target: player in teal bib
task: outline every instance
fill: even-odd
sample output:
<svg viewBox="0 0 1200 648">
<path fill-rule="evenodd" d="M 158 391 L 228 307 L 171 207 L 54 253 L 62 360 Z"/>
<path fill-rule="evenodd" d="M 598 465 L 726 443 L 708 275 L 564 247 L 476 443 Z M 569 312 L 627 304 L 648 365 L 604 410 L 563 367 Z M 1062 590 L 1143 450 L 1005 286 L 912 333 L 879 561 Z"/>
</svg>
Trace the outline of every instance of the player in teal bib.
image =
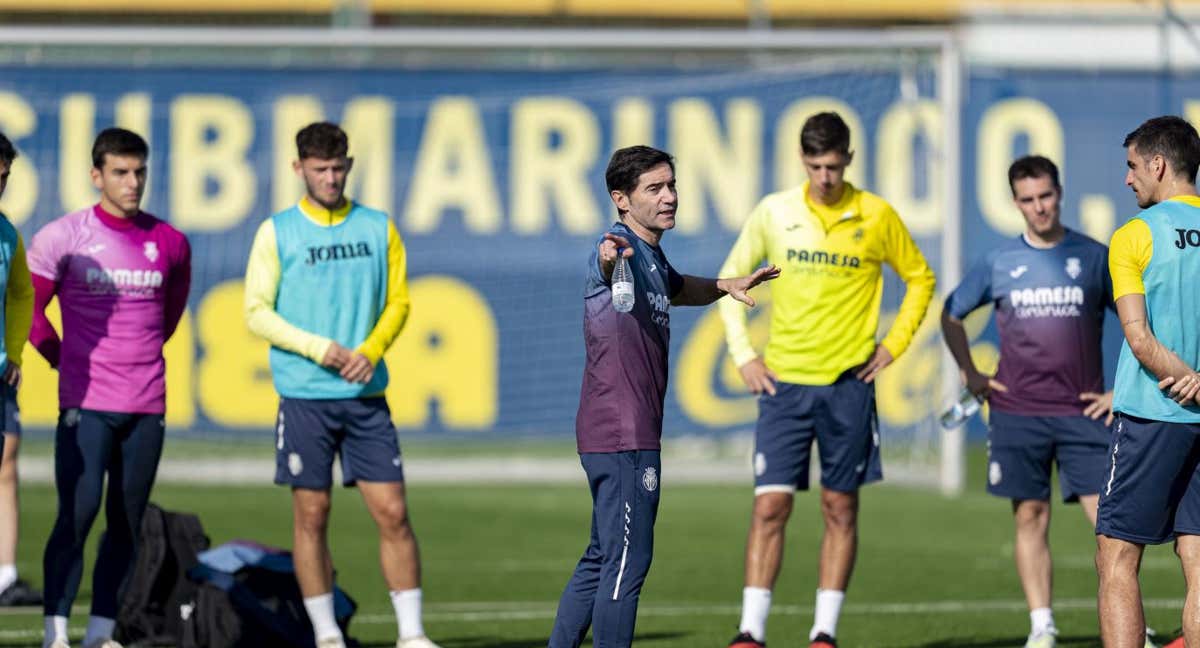
<svg viewBox="0 0 1200 648">
<path fill-rule="evenodd" d="M 314 223 L 298 205 L 272 216 L 280 265 L 280 285 L 291 289 L 278 291 L 274 309 L 285 320 L 307 331 L 318 332 L 347 348 L 354 348 L 366 340 L 380 318 L 387 301 L 388 277 L 388 216 L 384 213 L 352 202 L 344 220 L 331 226 Z M 381 394 L 389 380 L 385 364 L 381 359 L 367 383 L 348 382 L 338 372 L 315 363 L 299 354 L 274 346 L 270 350 L 270 362 L 276 388 L 280 395 L 289 398 L 318 399 L 353 398 Z"/>
<path fill-rule="evenodd" d="M 271 343 L 270 364 L 280 403 L 275 429 L 276 483 L 292 488 L 296 576 L 313 629 L 315 648 L 345 648 L 347 642 L 334 614 L 332 560 L 327 537 L 331 500 L 333 461 L 340 455 L 343 485 L 357 487 L 379 531 L 381 565 L 398 624 L 398 648 L 438 648 L 424 633 L 421 612 L 422 594 L 418 545 L 408 516 L 402 455 L 384 393 L 389 378 L 382 356 L 405 325 L 409 309 L 405 250 L 399 234 L 385 213 L 356 204 L 344 195 L 346 179 L 353 165 L 345 132 L 333 123 L 309 124 L 296 135 L 298 159 L 293 166 L 305 183 L 306 194 L 297 205 L 265 219 L 255 236 L 245 278 L 245 314 L 248 328 Z"/>
<path fill-rule="evenodd" d="M 1108 254 L 1114 296 L 1125 339 L 1118 362 L 1113 405 L 1117 418 L 1106 464 L 1095 467 L 1104 472 L 1097 517 L 1099 593 L 1099 618 L 1105 647 L 1142 647 L 1146 635 L 1138 576 L 1144 545 L 1175 540 L 1189 589 L 1182 623 L 1187 645 L 1200 645 L 1200 618 L 1192 609 L 1200 596 L 1200 393 L 1200 295 L 1200 202 L 1195 181 L 1200 163 L 1200 135 L 1187 121 L 1173 116 L 1150 119 L 1125 138 L 1128 170 L 1126 179 L 1143 211 L 1114 233 Z"/>
<path fill-rule="evenodd" d="M 1196 333 L 1200 319 L 1200 291 L 1197 283 L 1200 278 L 1200 213 L 1196 200 L 1182 197 L 1157 204 L 1134 217 L 1149 229 L 1152 253 L 1142 272 L 1147 321 L 1155 338 L 1189 367 L 1200 367 L 1200 336 Z M 1152 420 L 1186 423 L 1200 423 L 1200 409 L 1193 400 L 1186 406 L 1167 396 L 1159 386 L 1160 379 L 1141 363 L 1126 340 L 1122 345 L 1117 369 L 1114 399 L 1114 410 Z"/>
</svg>

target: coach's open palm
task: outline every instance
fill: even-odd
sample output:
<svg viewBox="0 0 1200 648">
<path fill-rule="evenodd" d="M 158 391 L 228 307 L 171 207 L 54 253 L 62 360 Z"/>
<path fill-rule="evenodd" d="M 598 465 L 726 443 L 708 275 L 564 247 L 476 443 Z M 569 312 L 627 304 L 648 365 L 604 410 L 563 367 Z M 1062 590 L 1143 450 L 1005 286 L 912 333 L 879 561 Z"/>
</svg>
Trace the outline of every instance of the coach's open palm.
<svg viewBox="0 0 1200 648">
<path fill-rule="evenodd" d="M 747 292 L 751 289 L 760 284 L 774 279 L 780 276 L 781 270 L 778 266 L 770 265 L 758 269 L 749 275 L 736 278 L 718 280 L 718 287 L 734 299 L 750 306 L 755 306 L 756 302 Z"/>
</svg>

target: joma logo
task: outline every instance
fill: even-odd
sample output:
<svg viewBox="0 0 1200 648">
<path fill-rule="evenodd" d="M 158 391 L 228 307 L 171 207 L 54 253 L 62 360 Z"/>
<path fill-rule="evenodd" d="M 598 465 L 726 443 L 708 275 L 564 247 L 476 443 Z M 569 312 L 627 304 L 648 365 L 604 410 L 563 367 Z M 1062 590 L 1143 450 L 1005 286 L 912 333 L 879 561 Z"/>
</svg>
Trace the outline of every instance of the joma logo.
<svg viewBox="0 0 1200 648">
<path fill-rule="evenodd" d="M 365 242 L 337 244 L 327 246 L 307 247 L 308 257 L 304 264 L 313 265 L 319 262 L 358 258 L 372 255 L 369 245 Z"/>
<path fill-rule="evenodd" d="M 1188 247 L 1200 247 L 1200 230 L 1194 229 L 1175 229 L 1179 239 L 1173 243 L 1178 249 L 1185 249 Z"/>
</svg>

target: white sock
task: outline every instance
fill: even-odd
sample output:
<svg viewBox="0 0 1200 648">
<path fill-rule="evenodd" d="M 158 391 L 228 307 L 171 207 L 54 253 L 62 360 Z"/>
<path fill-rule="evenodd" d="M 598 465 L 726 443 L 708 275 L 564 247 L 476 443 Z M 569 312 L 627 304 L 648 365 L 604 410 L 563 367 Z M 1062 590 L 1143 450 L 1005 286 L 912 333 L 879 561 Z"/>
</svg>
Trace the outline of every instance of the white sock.
<svg viewBox="0 0 1200 648">
<path fill-rule="evenodd" d="M 84 645 L 94 642 L 98 642 L 110 639 L 115 628 L 115 619 L 96 616 L 90 616 L 83 641 Z M 66 639 L 65 633 L 63 638 Z"/>
<path fill-rule="evenodd" d="M 1032 609 L 1030 613 L 1031 627 L 1031 635 L 1037 635 L 1047 631 L 1055 629 L 1055 626 L 1051 608 L 1047 607 Z"/>
<path fill-rule="evenodd" d="M 845 591 L 817 589 L 814 625 L 810 632 L 809 640 L 815 639 L 818 634 L 824 633 L 832 637 L 836 637 L 836 630 L 841 606 L 845 596 Z"/>
<path fill-rule="evenodd" d="M 342 634 L 335 617 L 333 594 L 327 593 L 319 596 L 303 598 L 304 605 L 314 630 L 314 636 L 318 641 L 333 638 L 341 638 Z"/>
<path fill-rule="evenodd" d="M 422 621 L 421 604 L 423 591 L 419 588 L 407 590 L 389 592 L 397 619 L 399 630 L 399 639 L 404 640 L 425 636 Z"/>
<path fill-rule="evenodd" d="M 0 592 L 2 592 L 15 582 L 18 577 L 16 566 L 12 564 L 0 565 Z"/>
<path fill-rule="evenodd" d="M 44 616 L 44 636 L 43 647 L 49 647 L 56 639 L 68 640 L 67 625 L 68 618 L 64 616 Z"/>
<path fill-rule="evenodd" d="M 756 641 L 765 642 L 766 638 L 766 623 L 769 612 L 772 592 L 768 589 L 755 587 L 744 587 L 743 595 L 742 615 L 738 633 L 749 633 Z"/>
</svg>

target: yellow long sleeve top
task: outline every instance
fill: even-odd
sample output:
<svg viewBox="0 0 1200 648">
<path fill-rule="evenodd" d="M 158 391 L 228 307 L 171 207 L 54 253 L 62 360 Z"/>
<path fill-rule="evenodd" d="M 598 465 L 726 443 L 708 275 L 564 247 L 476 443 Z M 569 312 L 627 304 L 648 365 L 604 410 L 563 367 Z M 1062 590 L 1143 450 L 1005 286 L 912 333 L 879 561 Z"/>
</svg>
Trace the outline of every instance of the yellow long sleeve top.
<svg viewBox="0 0 1200 648">
<path fill-rule="evenodd" d="M 331 339 L 305 330 L 287 321 L 275 311 L 275 306 L 281 275 L 281 266 L 273 221 L 267 218 L 259 227 L 252 245 L 246 270 L 244 312 L 247 324 L 252 331 L 278 348 L 299 354 L 317 363 L 321 362 L 332 343 Z M 380 316 L 367 338 L 355 349 L 376 364 L 403 328 L 410 311 L 410 304 L 406 275 L 406 252 L 401 238 L 393 222 L 388 221 L 388 279 L 386 303 Z M 329 211 L 304 197 L 299 204 L 300 211 L 314 223 L 324 227 L 334 227 L 345 220 L 351 208 L 349 200 L 343 208 Z"/>
<path fill-rule="evenodd" d="M 5 347 L 8 361 L 20 366 L 24 346 L 29 335 L 32 322 L 34 295 L 30 272 L 27 262 L 25 249 L 22 238 L 18 232 L 11 262 L 5 298 Z"/>
<path fill-rule="evenodd" d="M 827 207 L 809 199 L 807 182 L 800 187 L 766 196 L 751 213 L 718 276 L 725 278 L 746 275 L 764 261 L 782 267 L 781 277 L 770 283 L 772 307 L 769 339 L 764 360 L 783 382 L 812 385 L 832 384 L 841 373 L 866 361 L 874 351 L 882 293 L 882 263 L 889 264 L 906 284 L 905 296 L 891 328 L 881 343 L 896 358 L 908 348 L 934 294 L 935 275 L 892 206 L 881 198 L 847 183 L 840 201 Z M 758 357 L 749 337 L 745 308 L 726 296 L 719 303 L 730 354 L 738 367 Z"/>
</svg>

